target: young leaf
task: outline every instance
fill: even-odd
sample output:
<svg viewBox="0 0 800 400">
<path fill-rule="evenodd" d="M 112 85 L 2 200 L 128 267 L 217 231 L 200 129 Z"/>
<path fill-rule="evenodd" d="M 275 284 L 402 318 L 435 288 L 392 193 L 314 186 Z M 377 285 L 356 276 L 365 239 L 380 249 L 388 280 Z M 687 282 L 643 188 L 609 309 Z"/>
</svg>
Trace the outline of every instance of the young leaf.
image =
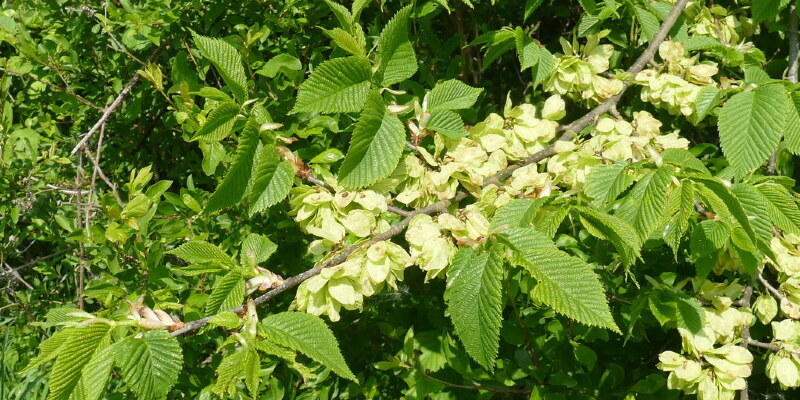
<svg viewBox="0 0 800 400">
<path fill-rule="evenodd" d="M 535 199 L 513 199 L 498 209 L 495 214 L 491 222 L 491 229 L 495 229 L 507 225 L 510 227 L 519 227 L 521 228 L 530 227 L 534 218 L 543 205 L 545 200 L 544 198 L 539 198 Z"/>
<path fill-rule="evenodd" d="M 440 109 L 432 112 L 425 128 L 445 135 L 446 136 L 453 139 L 457 139 L 467 135 L 468 133 L 464 127 L 464 123 L 460 115 L 453 111 L 444 109 Z"/>
<path fill-rule="evenodd" d="M 763 193 L 751 185 L 744 183 L 739 183 L 732 186 L 732 192 L 739 201 L 749 220 L 757 239 L 763 243 L 768 245 L 773 236 L 773 221 L 774 217 L 771 217 L 770 208 L 774 208 L 774 205 L 765 197 Z M 774 215 L 779 218 L 782 213 L 779 211 Z"/>
<path fill-rule="evenodd" d="M 693 333 L 701 331 L 705 324 L 705 311 L 695 299 L 681 296 L 676 299 L 676 312 L 677 325 L 688 330 Z"/>
<path fill-rule="evenodd" d="M 370 92 L 370 84 L 371 68 L 368 58 L 357 56 L 339 58 L 323 62 L 314 70 L 307 80 L 300 85 L 296 103 L 290 113 L 309 112 L 329 113 L 346 112 L 356 112 L 361 110 Z"/>
<path fill-rule="evenodd" d="M 205 122 L 195 134 L 192 140 L 201 140 L 204 142 L 217 142 L 227 137 L 230 133 L 240 109 L 238 104 L 231 102 L 227 102 L 219 105 L 210 112 Z"/>
<path fill-rule="evenodd" d="M 495 251 L 478 254 L 471 248 L 467 247 L 457 251 L 447 275 L 447 285 L 444 296 L 453 325 L 467 352 L 471 357 L 486 369 L 493 371 L 499 345 L 499 334 L 502 323 L 502 293 L 501 282 L 503 278 L 503 262 L 499 253 Z"/>
<path fill-rule="evenodd" d="M 714 86 L 704 86 L 699 92 L 695 104 L 695 121 L 698 122 L 702 121 L 714 107 L 716 107 L 721 99 L 724 92 L 718 89 Z"/>
<path fill-rule="evenodd" d="M 339 349 L 338 343 L 333 334 L 322 319 L 316 316 L 302 312 L 284 312 L 268 316 L 261 321 L 266 333 L 267 339 L 300 352 L 324 365 L 341 377 L 357 382 L 356 378 L 347 365 Z"/>
<path fill-rule="evenodd" d="M 555 65 L 555 57 L 545 48 L 540 48 L 536 66 L 532 66 L 532 84 L 533 88 L 537 87 L 548 79 Z"/>
<path fill-rule="evenodd" d="M 99 349 L 108 345 L 109 339 L 110 326 L 106 324 L 93 324 L 85 327 L 69 329 L 70 335 L 59 352 L 49 380 L 49 391 L 48 400 L 68 400 L 73 396 L 85 367 Z"/>
<path fill-rule="evenodd" d="M 502 238 L 514 251 L 515 256 L 514 261 L 526 269 L 538 282 L 532 293 L 536 298 L 552 307 L 555 311 L 584 324 L 607 328 L 616 332 L 620 332 L 612 316 L 599 278 L 588 264 L 557 249 L 550 239 L 542 233 L 526 228 L 512 228 L 502 233 Z"/>
<path fill-rule="evenodd" d="M 787 104 L 787 111 L 788 113 L 786 126 L 785 139 L 784 143 L 787 150 L 796 155 L 800 155 L 800 91 L 793 91 L 790 95 Z"/>
<path fill-rule="evenodd" d="M 244 279 L 240 271 L 235 270 L 231 270 L 224 276 L 217 278 L 211 294 L 206 305 L 206 315 L 212 315 L 235 308 L 241 305 L 246 291 Z"/>
<path fill-rule="evenodd" d="M 674 170 L 669 167 L 662 167 L 642 178 L 626 198 L 625 203 L 617 210 L 617 216 L 631 223 L 636 229 L 642 242 L 646 241 L 664 215 L 667 188 L 670 183 Z"/>
<path fill-rule="evenodd" d="M 595 166 L 591 169 L 587 177 L 584 191 L 590 198 L 594 199 L 594 204 L 601 205 L 615 199 L 633 183 L 633 178 L 628 172 L 628 163 L 623 161 L 612 164 Z"/>
<path fill-rule="evenodd" d="M 260 370 L 260 358 L 257 352 L 253 350 L 240 350 L 227 355 L 222 360 L 217 368 L 217 381 L 213 387 L 212 391 L 218 395 L 233 394 L 235 390 L 235 385 L 243 379 L 250 393 L 256 396 L 260 380 L 259 374 Z"/>
<path fill-rule="evenodd" d="M 278 157 L 274 149 L 265 147 L 262 152 L 258 166 L 251 177 L 252 181 L 252 185 L 248 200 L 250 204 L 249 214 L 252 216 L 256 213 L 264 210 L 278 203 L 287 197 L 294 181 L 294 171 L 292 165 Z"/>
<path fill-rule="evenodd" d="M 51 337 L 40 343 L 38 347 L 39 351 L 38 355 L 32 359 L 29 363 L 20 373 L 26 373 L 37 368 L 41 365 L 57 357 L 64 345 L 70 338 L 72 334 L 72 329 L 64 329 L 54 333 Z"/>
<path fill-rule="evenodd" d="M 113 367 L 114 361 L 113 353 L 117 348 L 112 345 L 100 346 L 83 369 L 81 376 L 72 398 L 84 400 L 99 400 L 104 393 Z"/>
<path fill-rule="evenodd" d="M 384 28 L 378 40 L 377 55 L 377 69 L 374 75 L 384 88 L 403 81 L 414 75 L 418 69 L 417 60 L 411 43 L 408 39 L 408 33 L 409 17 L 412 9 L 410 5 L 397 12 Z"/>
<path fill-rule="evenodd" d="M 368 186 L 386 177 L 394 170 L 402 154 L 405 137 L 405 130 L 402 123 L 397 116 L 390 114 L 382 98 L 378 92 L 373 92 L 369 99 L 352 135 L 349 151 L 343 161 L 339 171 L 340 183 L 344 186 L 350 188 L 359 188 Z"/>
<path fill-rule="evenodd" d="M 355 36 L 341 28 L 336 28 L 331 30 L 325 30 L 325 34 L 330 37 L 337 46 L 350 53 L 357 56 L 366 56 L 364 46 Z"/>
<path fill-rule="evenodd" d="M 194 39 L 195 44 L 205 58 L 209 59 L 232 92 L 235 98 L 241 103 L 247 100 L 247 81 L 241 57 L 235 47 L 221 39 L 205 37 L 201 35 L 195 34 Z"/>
<path fill-rule="evenodd" d="M 635 9 L 636 16 L 640 25 L 642 29 L 642 38 L 647 42 L 651 41 L 653 37 L 658 30 L 660 26 L 659 22 L 655 15 L 650 12 L 642 7 L 636 6 Z"/>
<path fill-rule="evenodd" d="M 667 200 L 665 211 L 665 218 L 666 222 L 663 227 L 662 236 L 666 243 L 673 251 L 673 255 L 677 258 L 678 251 L 681 241 L 689 227 L 689 222 L 696 214 L 694 206 L 694 185 L 692 181 L 687 180 L 683 180 L 679 189 L 673 190 Z"/>
<path fill-rule="evenodd" d="M 149 330 L 141 338 L 130 337 L 118 343 L 114 352 L 116 365 L 119 366 L 123 379 L 140 400 L 159 400 L 164 399 L 171 388 L 176 383 L 183 364 L 183 358 L 181 348 L 176 339 L 164 330 Z"/>
<path fill-rule="evenodd" d="M 719 131 L 722 148 L 725 155 L 739 177 L 746 175 L 764 164 L 770 156 L 777 148 L 787 121 L 788 103 L 784 89 L 781 85 L 769 84 L 759 87 L 753 91 L 739 93 L 730 98 L 723 107 L 719 116 Z"/>
<path fill-rule="evenodd" d="M 174 255 L 189 263 L 195 264 L 197 263 L 216 262 L 225 265 L 233 265 L 233 260 L 218 247 L 212 244 L 202 241 L 191 241 L 165 253 Z"/>
<path fill-rule="evenodd" d="M 479 88 L 474 88 L 457 80 L 449 80 L 437 84 L 430 93 L 428 101 L 428 109 L 432 111 L 441 109 L 452 110 L 466 109 L 472 106 L 476 101 L 483 89 Z"/>
<path fill-rule="evenodd" d="M 719 214 L 724 212 L 729 214 L 744 230 L 751 241 L 756 242 L 756 237 L 749 219 L 740 202 L 733 194 L 728 187 L 717 179 L 704 177 L 692 177 L 694 181 L 700 184 L 699 188 L 705 190 L 707 196 L 714 196 L 709 198 L 713 201 L 716 196 L 716 203 L 723 203 L 716 205 L 714 210 Z"/>
<path fill-rule="evenodd" d="M 791 193 L 780 184 L 767 184 L 759 185 L 757 189 L 764 197 L 767 201 L 761 205 L 766 204 L 766 208 L 769 215 L 772 220 L 777 227 L 784 231 L 792 233 L 800 233 L 800 210 Z"/>
<path fill-rule="evenodd" d="M 515 41 L 517 54 L 521 67 L 520 71 L 523 71 L 528 68 L 532 67 L 537 64 L 539 56 L 539 46 L 531 40 L 520 27 L 517 27 L 515 31 Z"/>
<path fill-rule="evenodd" d="M 257 264 L 265 261 L 276 251 L 278 246 L 266 236 L 258 234 L 252 233 L 243 240 L 240 255 L 240 264 L 243 265 Z"/>
<path fill-rule="evenodd" d="M 580 207 L 575 209 L 581 214 L 582 220 L 587 228 L 591 232 L 596 236 L 599 234 L 601 239 L 609 240 L 617 250 L 622 258 L 624 264 L 630 266 L 634 264 L 637 257 L 640 257 L 640 251 L 642 244 L 638 236 L 636 231 L 630 224 L 618 217 L 604 213 L 589 207 Z"/>
<path fill-rule="evenodd" d="M 222 182 L 208 200 L 204 213 L 208 214 L 221 209 L 235 205 L 242 199 L 245 194 L 247 187 L 253 168 L 255 153 L 259 139 L 259 125 L 255 118 L 251 117 L 248 121 L 241 135 L 240 142 L 229 170 Z"/>
</svg>

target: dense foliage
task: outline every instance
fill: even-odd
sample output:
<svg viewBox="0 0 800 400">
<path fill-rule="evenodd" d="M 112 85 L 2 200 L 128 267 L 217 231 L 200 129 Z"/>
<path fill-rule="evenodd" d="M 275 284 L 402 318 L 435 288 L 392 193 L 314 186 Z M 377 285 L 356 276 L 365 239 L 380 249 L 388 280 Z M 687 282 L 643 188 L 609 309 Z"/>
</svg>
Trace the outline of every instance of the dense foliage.
<svg viewBox="0 0 800 400">
<path fill-rule="evenodd" d="M 0 399 L 240 399 L 323 398 L 735 399 L 796 398 L 800 384 L 800 222 L 795 163 L 800 151 L 800 88 L 798 81 L 798 20 L 794 0 L 497 0 L 213 1 L 130 1 L 90 2 L 3 0 L 0 21 Z"/>
</svg>

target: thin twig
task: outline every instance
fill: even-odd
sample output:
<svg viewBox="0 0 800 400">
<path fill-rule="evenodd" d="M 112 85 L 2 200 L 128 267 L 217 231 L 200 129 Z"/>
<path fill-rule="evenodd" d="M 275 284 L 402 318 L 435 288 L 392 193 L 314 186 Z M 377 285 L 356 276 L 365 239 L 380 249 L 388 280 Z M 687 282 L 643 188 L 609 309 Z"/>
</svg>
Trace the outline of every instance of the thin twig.
<svg viewBox="0 0 800 400">
<path fill-rule="evenodd" d="M 309 173 L 302 175 L 302 178 L 309 182 L 326 189 L 332 193 L 335 193 L 335 189 L 331 186 L 322 180 L 316 177 Z M 392 205 L 388 205 L 387 210 L 398 215 L 405 217 L 409 216 L 413 211 L 408 211 Z"/>
<path fill-rule="evenodd" d="M 786 299 L 786 296 L 785 296 L 781 293 L 766 280 L 761 273 L 758 273 L 757 276 L 758 279 L 765 287 L 778 301 L 782 301 Z"/>
<path fill-rule="evenodd" d="M 446 381 L 436 378 L 432 376 L 427 373 L 423 373 L 423 376 L 429 379 L 439 383 L 446 386 L 456 388 L 474 390 L 482 390 L 494 392 L 499 393 L 512 393 L 527 394 L 532 391 L 528 389 L 516 388 L 498 388 L 479 385 L 467 385 L 457 384 Z"/>
<path fill-rule="evenodd" d="M 119 191 L 117 191 L 117 185 L 109 179 L 100 167 L 99 153 L 96 158 L 88 148 L 84 147 L 83 150 L 84 154 L 94 163 L 94 167 L 97 171 L 97 175 L 106 183 L 111 190 L 111 192 L 121 208 L 126 204 L 122 202 L 122 199 L 119 195 Z"/>
<path fill-rule="evenodd" d="M 101 107 L 96 105 L 87 99 L 75 93 L 67 88 L 63 88 L 53 83 L 38 78 L 30 73 L 23 73 L 18 71 L 10 70 L 0 67 L 0 72 L 3 72 L 18 76 L 27 77 L 36 81 L 44 84 L 56 90 L 72 96 L 77 100 L 82 103 L 94 109 L 102 112 L 105 110 Z"/>
<path fill-rule="evenodd" d="M 111 114 L 119 107 L 123 100 L 131 90 L 134 85 L 140 80 L 140 75 L 137 71 L 133 76 L 111 104 L 111 105 L 105 108 L 105 110 L 100 118 L 90 129 L 87 133 L 75 146 L 70 153 L 70 155 L 74 155 L 79 150 L 83 148 L 96 131 L 98 131 L 101 126 L 106 123 Z"/>
<path fill-rule="evenodd" d="M 18 271 L 8 265 L 7 263 L 3 262 L 3 264 L 8 271 L 8 273 L 16 279 L 30 290 L 34 290 L 33 286 L 28 283 L 18 272 Z"/>
<path fill-rule="evenodd" d="M 787 76 L 787 80 L 792 83 L 798 83 L 798 16 L 796 10 L 796 0 L 792 0 L 788 7 L 789 13 L 789 29 L 788 33 L 789 45 L 789 51 Z M 767 175 L 773 175 L 776 173 L 777 169 L 778 150 L 776 149 L 769 158 L 767 169 Z"/>
<path fill-rule="evenodd" d="M 62 255 L 73 249 L 68 248 L 46 256 L 39 257 L 31 261 L 14 268 L 17 271 L 19 271 L 43 261 Z"/>
<path fill-rule="evenodd" d="M 83 311 L 84 307 L 84 290 L 85 268 L 86 266 L 84 248 L 82 242 L 78 242 L 78 248 L 79 258 L 78 269 L 77 286 L 76 291 L 78 304 L 78 308 Z M 83 185 L 84 174 L 83 165 L 83 154 L 79 154 L 76 175 L 76 181 L 75 186 L 79 188 L 76 196 L 77 200 L 76 211 L 76 228 L 81 229 L 83 221 L 82 218 L 82 196 L 82 190 L 80 189 Z M 87 208 L 85 212 L 91 212 Z M 88 198 L 87 203 L 90 201 Z"/>
<path fill-rule="evenodd" d="M 108 119 L 111 115 L 122 103 L 124 99 L 130 92 L 133 87 L 140 79 L 140 75 L 137 71 L 120 92 L 113 102 L 109 106 L 104 109 L 105 110 L 98 121 L 93 125 L 87 133 L 76 145 L 71 151 L 69 155 L 73 155 L 85 145 L 93 135 Z M 165 41 L 150 55 L 149 59 L 151 61 L 157 57 L 166 45 L 169 42 Z"/>
<path fill-rule="evenodd" d="M 287 279 L 279 286 L 265 293 L 254 299 L 254 304 L 259 305 L 296 286 L 308 279 L 318 274 L 324 269 L 337 266 L 347 260 L 350 255 L 363 247 L 368 247 L 372 245 L 389 239 L 401 233 L 408 225 L 415 216 L 423 214 L 432 214 L 438 212 L 446 212 L 448 206 L 453 203 L 463 199 L 467 196 L 465 192 L 460 192 L 451 200 L 443 200 L 421 209 L 416 210 L 388 230 L 375 236 L 371 239 L 365 242 L 346 248 L 335 257 L 328 261 Z M 207 317 L 188 323 L 182 328 L 171 333 L 174 337 L 189 332 L 196 330 L 207 324 L 210 317 Z M 236 313 L 241 313 L 245 308 L 241 306 L 229 311 Z"/>
</svg>

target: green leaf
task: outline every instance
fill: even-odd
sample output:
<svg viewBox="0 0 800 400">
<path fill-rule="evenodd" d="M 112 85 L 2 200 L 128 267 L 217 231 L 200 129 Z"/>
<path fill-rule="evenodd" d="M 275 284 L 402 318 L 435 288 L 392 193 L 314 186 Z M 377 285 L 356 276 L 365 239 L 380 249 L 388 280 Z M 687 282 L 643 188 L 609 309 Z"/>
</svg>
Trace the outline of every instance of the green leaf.
<svg viewBox="0 0 800 400">
<path fill-rule="evenodd" d="M 176 256 L 191 264 L 214 262 L 226 265 L 234 265 L 233 260 L 218 247 L 212 244 L 202 241 L 191 241 L 165 253 L 171 254 Z"/>
<path fill-rule="evenodd" d="M 544 198 L 538 198 L 536 199 L 514 199 L 499 208 L 492 219 L 490 228 L 493 230 L 506 225 L 510 227 L 517 227 L 521 228 L 530 227 L 534 218 L 543 205 L 545 200 Z"/>
<path fill-rule="evenodd" d="M 130 337 L 119 343 L 114 352 L 116 364 L 120 369 L 123 379 L 140 400 L 157 400 L 164 399 L 176 382 L 182 368 L 183 360 L 181 348 L 176 338 L 172 337 L 168 332 L 161 330 L 151 330 L 144 333 L 143 337 Z"/>
<path fill-rule="evenodd" d="M 734 169 L 737 176 L 743 176 L 748 174 L 764 164 L 770 156 L 777 148 L 787 121 L 786 115 L 788 111 L 785 91 L 781 85 L 771 84 L 758 87 L 755 91 L 738 93 L 729 99 L 722 108 L 719 117 L 719 124 L 720 140 L 724 154 Z"/>
<path fill-rule="evenodd" d="M 660 24 L 656 16 L 647 10 L 636 5 L 635 10 L 636 16 L 640 25 L 642 29 L 642 37 L 647 42 L 651 41 L 656 33 L 660 27 Z"/>
<path fill-rule="evenodd" d="M 800 155 L 800 91 L 794 91 L 790 94 L 787 107 L 788 112 L 784 143 L 787 150 L 796 155 Z"/>
<path fill-rule="evenodd" d="M 204 213 L 208 214 L 229 207 L 233 206 L 240 202 L 244 196 L 251 176 L 257 145 L 259 141 L 259 124 L 253 116 L 248 121 L 242 133 L 239 145 L 235 154 L 229 170 L 222 182 L 208 200 Z"/>
<path fill-rule="evenodd" d="M 691 52 L 699 50 L 710 50 L 716 48 L 720 48 L 724 47 L 722 43 L 718 40 L 708 36 L 699 35 L 695 35 L 690 38 L 686 40 L 684 44 L 685 50 Z"/>
<path fill-rule="evenodd" d="M 762 207 L 766 204 L 766 209 L 770 217 L 776 226 L 782 230 L 791 233 L 800 233 L 800 210 L 791 192 L 781 185 L 769 183 L 757 186 L 757 190 L 765 197 L 766 203 L 762 203 Z"/>
<path fill-rule="evenodd" d="M 604 213 L 589 207 L 577 207 L 576 210 L 581 214 L 582 220 L 589 231 L 594 235 L 604 240 L 609 240 L 617 250 L 622 258 L 624 264 L 629 266 L 633 265 L 638 257 L 640 257 L 640 251 L 642 244 L 636 231 L 630 224 L 618 217 Z"/>
<path fill-rule="evenodd" d="M 428 109 L 432 111 L 441 109 L 452 110 L 466 109 L 472 106 L 477 100 L 483 89 L 479 88 L 474 88 L 457 80 L 447 80 L 436 85 L 430 93 L 428 100 Z"/>
<path fill-rule="evenodd" d="M 563 221 L 570 212 L 572 207 L 563 204 L 553 208 L 548 209 L 541 218 L 535 221 L 534 226 L 536 230 L 543 233 L 549 238 L 553 238 Z"/>
<path fill-rule="evenodd" d="M 38 355 L 32 359 L 29 363 L 20 373 L 26 373 L 39 367 L 39 366 L 56 358 L 66 342 L 70 339 L 72 333 L 72 329 L 64 329 L 54 333 L 52 336 L 40 343 L 38 347 L 39 351 Z"/>
<path fill-rule="evenodd" d="M 744 69 L 744 85 L 749 85 L 751 84 L 760 85 L 770 81 L 771 79 L 767 73 L 759 66 L 746 66 Z"/>
<path fill-rule="evenodd" d="M 773 236 L 773 219 L 769 209 L 775 207 L 764 195 L 764 194 L 749 184 L 739 183 L 732 186 L 732 192 L 739 201 L 749 220 L 757 239 L 768 246 Z"/>
<path fill-rule="evenodd" d="M 418 69 L 417 60 L 411 43 L 408 39 L 409 26 L 409 17 L 412 9 L 410 5 L 403 8 L 386 24 L 378 40 L 377 55 L 377 69 L 375 73 L 376 78 L 384 88 L 403 81 L 414 75 Z"/>
<path fill-rule="evenodd" d="M 695 104 L 695 118 L 696 122 L 702 121 L 714 107 L 716 107 L 721 99 L 724 92 L 713 86 L 704 86 L 699 92 Z"/>
<path fill-rule="evenodd" d="M 294 170 L 291 164 L 279 158 L 274 149 L 265 147 L 262 152 L 260 159 L 259 165 L 251 178 L 253 181 L 251 190 L 248 200 L 250 204 L 249 213 L 251 216 L 258 212 L 265 210 L 281 201 L 287 197 L 294 182 Z"/>
<path fill-rule="evenodd" d="M 693 228 L 690 244 L 691 251 L 694 257 L 702 257 L 713 253 L 722 248 L 725 243 L 730 239 L 731 233 L 730 227 L 725 222 L 710 220 L 703 220 Z"/>
<path fill-rule="evenodd" d="M 204 57 L 209 59 L 232 92 L 235 98 L 241 103 L 247 100 L 247 81 L 241 57 L 235 47 L 221 39 L 211 38 L 196 34 L 194 34 L 194 42 Z"/>
<path fill-rule="evenodd" d="M 79 384 L 84 369 L 97 350 L 107 346 L 109 342 L 110 325 L 105 324 L 93 324 L 85 327 L 69 329 L 69 335 L 59 352 L 49 380 L 49 391 L 48 400 L 66 400 L 71 398 Z"/>
<path fill-rule="evenodd" d="M 464 123 L 460 115 L 453 111 L 444 109 L 440 109 L 432 112 L 430 118 L 426 124 L 425 128 L 442 134 L 453 139 L 457 139 L 466 136 L 468 133 L 464 126 Z"/>
<path fill-rule="evenodd" d="M 537 64 L 532 67 L 532 85 L 534 89 L 544 82 L 549 78 L 552 71 L 555 66 L 555 58 L 546 48 L 540 48 Z"/>
<path fill-rule="evenodd" d="M 99 400 L 105 392 L 108 381 L 110 377 L 114 362 L 113 352 L 116 350 L 116 346 L 100 346 L 83 369 L 80 379 L 71 399 L 78 400 Z"/>
<path fill-rule="evenodd" d="M 694 185 L 692 181 L 688 180 L 682 180 L 679 188 L 672 191 L 667 200 L 665 215 L 666 222 L 663 228 L 662 237 L 670 248 L 673 250 L 673 254 L 676 260 L 681 241 L 689 227 L 689 221 L 696 216 L 694 205 Z"/>
<path fill-rule="evenodd" d="M 597 4 L 595 0 L 579 0 L 579 2 L 582 7 L 586 12 L 590 14 L 594 14 L 597 8 Z"/>
<path fill-rule="evenodd" d="M 241 272 L 235 270 L 231 270 L 224 276 L 217 278 L 206 306 L 206 314 L 211 315 L 230 310 L 241 305 L 246 292 L 245 282 Z"/>
<path fill-rule="evenodd" d="M 368 58 L 356 56 L 327 60 L 319 65 L 311 74 L 308 79 L 300 85 L 296 103 L 290 113 L 309 112 L 329 113 L 348 112 L 356 112 L 361 110 L 370 92 L 371 67 Z"/>
<path fill-rule="evenodd" d="M 633 177 L 629 174 L 628 163 L 623 161 L 612 164 L 604 165 L 599 165 L 592 168 L 587 176 L 584 191 L 590 198 L 594 199 L 594 204 L 601 205 L 615 199 L 629 187 L 633 182 Z"/>
<path fill-rule="evenodd" d="M 219 395 L 230 394 L 235 394 L 235 385 L 243 379 L 250 393 L 255 396 L 257 393 L 260 380 L 260 358 L 257 352 L 253 350 L 240 350 L 227 355 L 223 359 L 216 370 L 217 374 L 217 381 L 211 391 Z"/>
<path fill-rule="evenodd" d="M 693 333 L 697 333 L 701 331 L 705 324 L 705 311 L 697 301 L 691 298 L 681 296 L 676 299 L 677 308 L 676 309 L 677 325 L 688 330 Z"/>
<path fill-rule="evenodd" d="M 503 278 L 503 262 L 499 253 L 494 251 L 478 254 L 472 248 L 466 247 L 457 252 L 447 273 L 447 285 L 444 296 L 453 325 L 467 352 L 473 359 L 488 370 L 493 370 L 499 346 L 499 335 L 502 322 L 502 295 L 501 282 Z"/>
<path fill-rule="evenodd" d="M 240 264 L 254 266 L 265 261 L 276 251 L 278 246 L 266 236 L 254 233 L 251 233 L 246 237 L 242 243 L 242 248 L 240 254 Z"/>
<path fill-rule="evenodd" d="M 300 352 L 329 368 L 339 376 L 357 382 L 358 381 L 347 365 L 339 349 L 338 343 L 333 334 L 322 319 L 316 316 L 302 312 L 283 312 L 263 318 L 262 323 L 268 339 L 274 342 Z"/>
<path fill-rule="evenodd" d="M 524 12 L 523 22 L 527 20 L 534 11 L 536 11 L 543 2 L 543 0 L 527 0 L 525 5 Z"/>
<path fill-rule="evenodd" d="M 532 67 L 537 64 L 539 56 L 539 46 L 531 40 L 525 33 L 522 28 L 517 27 L 515 31 L 515 39 L 517 55 L 521 66 L 520 72 L 528 68 Z"/>
<path fill-rule="evenodd" d="M 201 140 L 205 142 L 216 142 L 226 138 L 230 134 L 237 116 L 239 114 L 240 108 L 238 104 L 231 102 L 227 102 L 218 105 L 215 109 L 210 112 L 205 122 L 195 134 L 192 140 Z"/>
<path fill-rule="evenodd" d="M 607 328 L 616 332 L 620 332 L 612 316 L 599 278 L 588 264 L 557 249 L 550 239 L 542 233 L 531 229 L 521 228 L 513 228 L 503 232 L 502 237 L 515 252 L 514 261 L 526 269 L 538 282 L 532 293 L 536 298 L 552 307 L 555 311 L 584 324 Z"/>
<path fill-rule="evenodd" d="M 707 197 L 713 194 L 722 204 L 711 205 L 718 214 L 729 213 L 731 218 L 737 222 L 745 231 L 750 240 L 756 242 L 756 237 L 749 219 L 740 202 L 732 193 L 728 187 L 718 180 L 714 178 L 698 177 L 692 177 L 694 181 L 701 184 L 701 188 L 706 190 L 705 196 L 712 201 L 715 199 Z"/>
<path fill-rule="evenodd" d="M 788 3 L 781 0 L 758 0 L 752 2 L 751 10 L 752 12 L 753 23 L 759 23 L 773 20 Z"/>
<path fill-rule="evenodd" d="M 358 56 L 365 56 L 366 54 L 363 44 L 359 42 L 359 40 L 350 33 L 341 28 L 337 28 L 330 30 L 325 30 L 325 34 L 331 38 L 336 45 L 351 54 Z"/>
<path fill-rule="evenodd" d="M 648 174 L 637 183 L 618 210 L 616 215 L 625 220 L 635 227 L 641 241 L 645 242 L 661 220 L 665 210 L 667 189 L 671 181 L 674 170 L 669 167 L 661 167 L 655 171 Z"/>
<path fill-rule="evenodd" d="M 397 116 L 389 113 L 385 103 L 378 92 L 373 92 L 369 99 L 352 135 L 349 150 L 345 157 L 339 170 L 340 183 L 344 186 L 350 188 L 359 188 L 368 186 L 388 176 L 397 165 L 402 154 L 405 137 L 405 130 L 402 123 Z"/>
<path fill-rule="evenodd" d="M 242 325 L 242 321 L 237 314 L 227 311 L 223 311 L 211 317 L 208 321 L 209 324 L 216 326 L 220 326 L 229 329 L 234 329 L 239 327 Z"/>
</svg>

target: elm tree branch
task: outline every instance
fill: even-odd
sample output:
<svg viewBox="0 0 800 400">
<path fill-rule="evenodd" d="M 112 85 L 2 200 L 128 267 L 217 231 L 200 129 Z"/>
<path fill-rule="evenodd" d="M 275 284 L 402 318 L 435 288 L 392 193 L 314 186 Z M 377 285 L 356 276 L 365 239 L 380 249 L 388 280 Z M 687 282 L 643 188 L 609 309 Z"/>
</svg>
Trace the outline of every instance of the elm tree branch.
<svg viewBox="0 0 800 400">
<path fill-rule="evenodd" d="M 91 138 L 108 119 L 111 115 L 122 103 L 125 98 L 140 79 L 140 75 L 137 71 L 132 78 L 128 82 L 109 106 L 104 108 L 104 111 L 100 118 L 90 129 L 71 151 L 69 155 L 73 155 L 86 145 Z M 169 41 L 165 41 L 157 48 L 156 48 L 149 58 L 150 61 L 154 60 L 161 52 Z"/>
<path fill-rule="evenodd" d="M 634 76 L 640 72 L 648 62 L 652 61 L 660 45 L 665 39 L 687 4 L 688 0 L 678 0 L 675 4 L 648 46 L 645 50 L 626 71 L 627 75 Z M 559 131 L 563 133 L 556 141 L 569 141 L 574 137 L 574 133 L 579 132 L 595 122 L 597 118 L 613 109 L 620 100 L 629 86 L 630 82 L 623 82 L 623 87 L 621 91 L 603 102 L 580 118 L 565 126 L 559 127 Z M 555 155 L 555 143 L 552 143 L 544 149 L 526 158 L 520 163 L 510 166 L 485 180 L 483 185 L 496 184 L 512 175 L 514 171 L 524 166 L 538 162 L 548 157 Z"/>
<path fill-rule="evenodd" d="M 465 192 L 459 191 L 454 198 L 442 200 L 427 207 L 408 212 L 408 216 L 384 232 L 363 243 L 346 248 L 335 257 L 306 271 L 287 279 L 279 286 L 268 291 L 254 299 L 256 305 L 262 304 L 282 293 L 297 286 L 306 280 L 320 273 L 323 269 L 332 267 L 342 264 L 354 251 L 391 238 L 403 232 L 414 217 L 422 214 L 445 213 L 449 206 L 462 200 L 468 196 Z M 645 65 L 650 61 L 687 4 L 688 0 L 678 0 L 644 52 L 637 59 L 627 71 L 629 75 L 634 75 L 642 70 Z M 565 133 L 557 140 L 571 140 L 573 132 L 579 132 L 594 122 L 598 117 L 607 112 L 619 101 L 629 84 L 625 83 L 621 92 L 602 103 L 582 117 L 559 130 Z M 554 154 L 555 143 L 525 159 L 522 163 L 510 167 L 486 179 L 483 185 L 496 184 L 511 175 L 514 171 L 522 166 L 538 162 Z M 187 323 L 183 328 L 173 331 L 171 336 L 177 336 L 194 331 L 206 325 L 211 317 L 207 317 Z M 239 314 L 244 311 L 245 307 L 241 306 L 229 311 Z"/>
</svg>

